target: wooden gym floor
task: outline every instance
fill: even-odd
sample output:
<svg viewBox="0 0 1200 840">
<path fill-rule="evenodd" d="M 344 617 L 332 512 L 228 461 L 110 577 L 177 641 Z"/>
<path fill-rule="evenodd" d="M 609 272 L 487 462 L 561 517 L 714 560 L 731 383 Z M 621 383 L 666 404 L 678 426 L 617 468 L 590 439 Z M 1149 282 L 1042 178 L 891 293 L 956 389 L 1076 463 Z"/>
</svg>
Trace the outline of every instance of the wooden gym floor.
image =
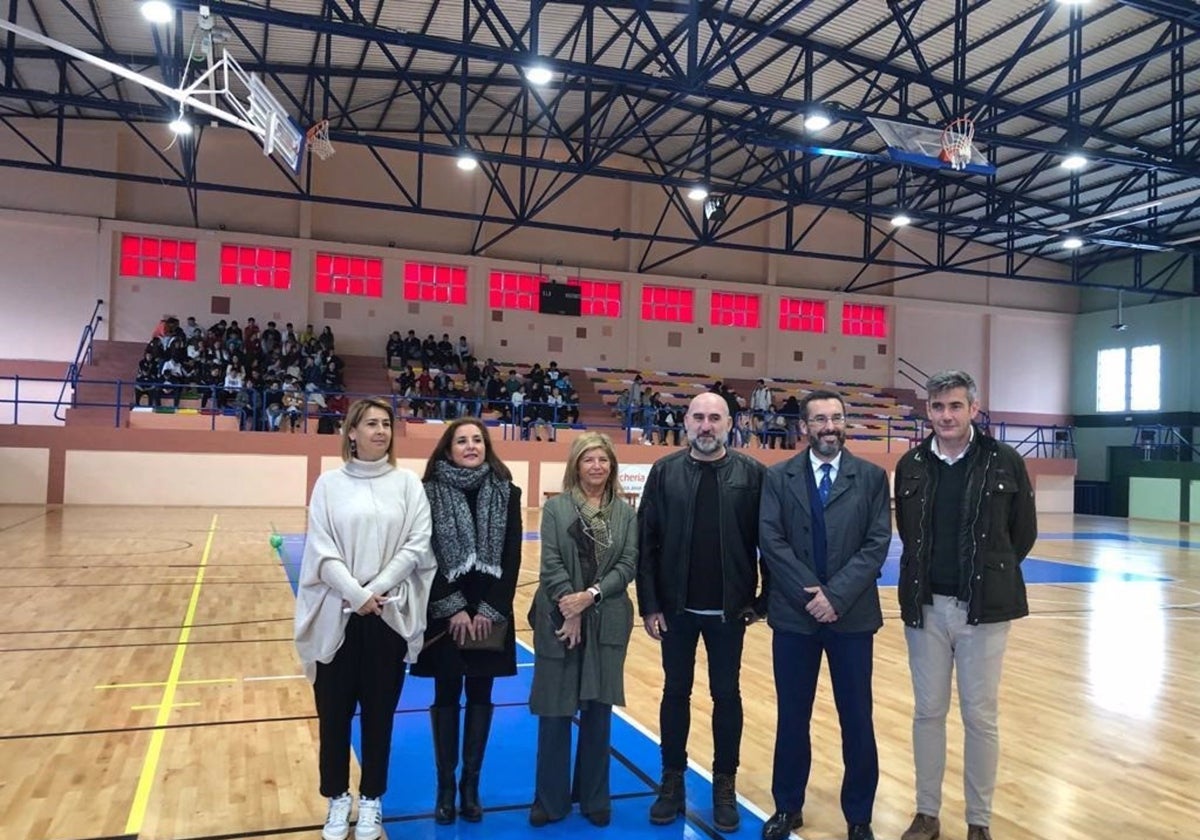
<svg viewBox="0 0 1200 840">
<path fill-rule="evenodd" d="M 0 623 L 0 830 L 8 839 L 318 837 L 325 806 L 316 791 L 314 706 L 291 645 L 292 595 L 285 569 L 267 543 L 271 532 L 302 535 L 306 519 L 302 509 L 62 508 L 0 506 L 0 585 L 7 598 Z M 1193 833 L 1198 815 L 1194 790 L 1200 767 L 1200 526 L 1047 515 L 1029 567 L 1032 618 L 1014 623 L 1002 691 L 1002 756 L 993 827 L 996 840 L 1182 837 Z M 385 816 L 390 837 L 528 836 L 523 810 L 532 792 L 533 724 L 523 706 L 528 667 L 497 690 L 498 718 L 485 767 L 483 795 L 490 812 L 481 825 L 439 828 L 429 818 L 433 784 L 427 719 L 428 681 L 411 679 L 405 684 Z M 659 771 L 654 743 L 661 678 L 657 649 L 638 626 L 627 664 L 628 719 L 614 729 L 614 832 L 651 837 L 712 836 L 705 779 L 711 748 L 703 655 L 698 668 L 690 753 L 698 772 L 689 777 L 690 820 L 660 830 L 644 818 Z M 888 621 L 876 640 L 875 703 L 882 772 L 873 825 L 880 840 L 897 838 L 911 818 L 910 687 L 893 586 L 881 590 Z M 741 680 L 747 715 L 738 787 L 747 807 L 739 837 L 758 838 L 761 814 L 769 813 L 774 711 L 769 629 L 757 624 L 748 634 Z M 815 760 L 801 835 L 812 840 L 845 837 L 838 802 L 841 748 L 827 678 L 823 676 L 814 723 Z M 961 727 L 952 714 L 943 827 L 946 840 L 962 840 Z M 536 579 L 538 511 L 530 510 L 517 616 L 523 616 Z M 541 832 L 553 837 L 593 830 L 577 816 Z"/>
</svg>

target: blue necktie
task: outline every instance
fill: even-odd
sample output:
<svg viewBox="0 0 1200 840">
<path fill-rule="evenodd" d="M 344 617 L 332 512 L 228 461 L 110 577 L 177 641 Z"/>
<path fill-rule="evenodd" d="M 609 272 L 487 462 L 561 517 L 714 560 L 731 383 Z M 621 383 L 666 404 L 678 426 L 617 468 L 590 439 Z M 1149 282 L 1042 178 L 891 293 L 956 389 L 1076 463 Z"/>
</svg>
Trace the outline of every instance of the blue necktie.
<svg viewBox="0 0 1200 840">
<path fill-rule="evenodd" d="M 818 487 L 818 491 L 823 505 L 827 502 L 832 488 L 832 481 L 830 476 L 832 465 L 826 463 L 821 465 L 820 469 L 822 474 Z"/>
</svg>

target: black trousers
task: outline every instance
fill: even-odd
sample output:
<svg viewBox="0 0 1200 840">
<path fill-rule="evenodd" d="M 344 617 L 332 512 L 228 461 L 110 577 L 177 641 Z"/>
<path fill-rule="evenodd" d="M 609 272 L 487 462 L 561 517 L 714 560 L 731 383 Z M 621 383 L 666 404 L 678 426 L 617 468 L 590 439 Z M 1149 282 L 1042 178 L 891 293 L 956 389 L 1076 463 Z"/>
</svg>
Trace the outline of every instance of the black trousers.
<svg viewBox="0 0 1200 840">
<path fill-rule="evenodd" d="M 665 679 L 660 715 L 662 760 L 664 769 L 686 770 L 687 760 L 686 748 L 690 726 L 690 708 L 697 646 L 702 635 L 707 653 L 710 690 L 713 702 L 712 722 L 714 751 L 713 773 L 736 774 L 740 758 L 740 743 L 743 725 L 743 712 L 739 682 L 745 627 L 740 621 L 728 621 L 719 615 L 700 615 L 685 612 L 667 616 L 668 630 L 662 637 L 661 648 Z"/>
<path fill-rule="evenodd" d="M 320 746 L 319 753 L 320 791 L 323 796 L 336 797 L 348 791 L 352 720 L 357 706 L 361 710 L 362 772 L 359 789 L 362 796 L 376 798 L 386 791 L 394 715 L 404 680 L 407 643 L 377 615 L 361 616 L 350 616 L 342 646 L 329 664 L 318 663 L 314 692 L 319 723 Z"/>
</svg>

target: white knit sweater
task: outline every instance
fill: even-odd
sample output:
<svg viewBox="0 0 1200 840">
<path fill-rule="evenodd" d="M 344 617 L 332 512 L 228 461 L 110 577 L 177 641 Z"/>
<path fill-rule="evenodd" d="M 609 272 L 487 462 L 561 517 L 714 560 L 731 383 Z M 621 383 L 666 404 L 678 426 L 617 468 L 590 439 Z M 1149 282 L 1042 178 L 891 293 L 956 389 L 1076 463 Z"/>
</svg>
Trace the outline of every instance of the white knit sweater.
<svg viewBox="0 0 1200 840">
<path fill-rule="evenodd" d="M 415 661 L 422 647 L 430 588 L 437 566 L 430 542 L 431 520 L 427 498 L 416 474 L 381 461 L 371 462 L 352 460 L 339 469 L 321 474 L 313 488 L 306 541 L 296 598 L 295 643 L 308 680 L 315 681 L 317 662 L 329 664 L 342 644 L 349 615 L 343 612 L 344 605 L 359 609 L 373 593 L 397 598 L 383 608 L 383 620 L 408 643 L 406 661 Z"/>
</svg>

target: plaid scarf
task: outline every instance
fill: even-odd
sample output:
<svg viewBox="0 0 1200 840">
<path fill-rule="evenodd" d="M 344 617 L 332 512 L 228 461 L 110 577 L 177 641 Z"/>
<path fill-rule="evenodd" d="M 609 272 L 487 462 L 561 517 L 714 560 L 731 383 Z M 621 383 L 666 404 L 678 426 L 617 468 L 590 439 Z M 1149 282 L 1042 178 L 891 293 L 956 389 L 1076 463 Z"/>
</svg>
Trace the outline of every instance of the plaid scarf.
<svg viewBox="0 0 1200 840">
<path fill-rule="evenodd" d="M 477 570 L 496 578 L 502 577 L 502 555 L 507 518 L 510 484 L 496 476 L 487 463 L 477 468 L 460 467 L 447 460 L 438 460 L 434 466 L 434 479 L 424 484 L 431 511 L 433 545 L 440 572 L 451 582 L 472 570 Z M 465 494 L 469 489 L 478 491 L 473 515 Z"/>
</svg>

